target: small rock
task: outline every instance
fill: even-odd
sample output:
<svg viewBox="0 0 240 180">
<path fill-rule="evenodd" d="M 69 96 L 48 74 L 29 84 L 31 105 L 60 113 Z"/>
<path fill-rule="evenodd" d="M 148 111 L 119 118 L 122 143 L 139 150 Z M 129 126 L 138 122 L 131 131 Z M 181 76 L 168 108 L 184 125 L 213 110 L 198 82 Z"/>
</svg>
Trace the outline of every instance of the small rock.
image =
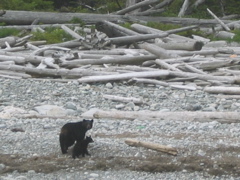
<svg viewBox="0 0 240 180">
<path fill-rule="evenodd" d="M 113 87 L 114 86 L 110 83 L 107 83 L 106 86 L 107 88 L 112 89 Z"/>
<path fill-rule="evenodd" d="M 99 175 L 95 173 L 91 173 L 90 176 L 95 178 L 99 177 Z"/>
<path fill-rule="evenodd" d="M 71 102 L 67 102 L 64 107 L 64 108 L 73 110 L 77 110 L 76 104 L 75 104 Z"/>
</svg>

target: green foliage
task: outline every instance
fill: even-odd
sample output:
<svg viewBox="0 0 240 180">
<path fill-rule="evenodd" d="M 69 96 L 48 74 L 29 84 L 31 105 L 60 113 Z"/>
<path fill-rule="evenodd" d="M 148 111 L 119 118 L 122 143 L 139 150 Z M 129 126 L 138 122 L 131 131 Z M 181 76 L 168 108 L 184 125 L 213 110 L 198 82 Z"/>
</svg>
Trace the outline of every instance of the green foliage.
<svg viewBox="0 0 240 180">
<path fill-rule="evenodd" d="M 233 39 L 231 39 L 232 41 L 240 43 L 240 30 L 234 30 L 233 33 L 235 33 L 235 37 L 234 35 Z"/>
<path fill-rule="evenodd" d="M 1 0 L 0 5 L 0 9 L 4 9 L 19 10 L 52 10 L 53 8 L 53 1 L 49 0 Z"/>
<path fill-rule="evenodd" d="M 18 35 L 20 31 L 16 29 L 12 28 L 4 28 L 0 29 L 0 38 L 3 38 L 9 36 L 17 36 Z"/>
<path fill-rule="evenodd" d="M 76 24 L 80 24 L 80 26 L 85 26 L 85 22 L 79 18 L 75 17 L 73 17 L 70 22 L 71 23 Z"/>
<path fill-rule="evenodd" d="M 46 28 L 44 33 L 37 31 L 38 32 L 33 32 L 34 37 L 33 35 L 32 41 L 33 40 L 46 40 L 48 44 L 58 43 L 70 40 L 72 40 L 72 38 L 69 34 L 65 33 L 65 31 L 59 28 Z"/>
</svg>

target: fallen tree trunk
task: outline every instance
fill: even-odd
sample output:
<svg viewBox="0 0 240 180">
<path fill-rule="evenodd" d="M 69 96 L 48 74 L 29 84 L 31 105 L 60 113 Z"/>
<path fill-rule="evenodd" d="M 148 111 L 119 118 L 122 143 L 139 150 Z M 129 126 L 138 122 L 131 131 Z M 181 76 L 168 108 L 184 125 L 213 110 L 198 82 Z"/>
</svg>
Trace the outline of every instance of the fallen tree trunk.
<svg viewBox="0 0 240 180">
<path fill-rule="evenodd" d="M 157 151 L 167 153 L 173 155 L 177 155 L 177 150 L 174 148 L 167 146 L 155 143 L 140 141 L 133 139 L 126 139 L 125 142 L 127 144 L 130 146 L 141 147 L 143 147 Z"/>
<path fill-rule="evenodd" d="M 114 14 L 120 15 L 124 15 L 124 14 L 132 11 L 142 7 L 145 6 L 153 4 L 158 2 L 161 0 L 150 0 L 146 1 L 143 1 L 136 4 L 128 7 L 124 9 L 118 11 Z"/>
<path fill-rule="evenodd" d="M 240 123 L 240 112 L 199 112 L 195 111 L 195 112 L 190 111 L 174 112 L 169 112 L 149 111 L 116 111 L 118 110 L 110 111 L 96 110 L 93 114 L 94 119 L 95 118 L 99 118 L 120 119 L 126 119 L 131 120 L 138 119 L 142 119 L 147 120 L 145 119 L 158 120 L 170 120 L 191 121 L 206 122 L 213 121 L 217 121 L 221 123 Z"/>
<path fill-rule="evenodd" d="M 160 17 L 138 16 L 134 16 L 128 15 L 127 17 L 123 15 L 96 14 L 84 13 L 61 13 L 45 12 L 23 11 L 15 11 L 7 10 L 5 15 L 0 16 L 0 22 L 4 22 L 9 25 L 31 25 L 34 20 L 39 18 L 39 21 L 44 24 L 68 23 L 70 21 L 74 18 L 78 18 L 80 19 L 87 24 L 94 24 L 103 20 L 114 22 L 124 21 L 129 22 L 138 20 L 147 21 L 167 23 L 181 24 L 188 25 L 196 25 L 200 24 L 203 26 L 210 26 L 215 25 L 218 23 L 216 21 L 211 19 L 207 20 L 206 19 L 186 18 L 164 17 Z M 223 20 L 224 23 L 229 23 L 234 21 L 227 20 Z"/>
<path fill-rule="evenodd" d="M 240 95 L 240 87 L 231 87 L 217 86 L 214 86 L 210 87 L 205 87 L 204 90 L 205 91 L 209 93 L 218 93 L 227 94 L 236 95 Z"/>
<path fill-rule="evenodd" d="M 127 80 L 136 77 L 165 77 L 169 75 L 169 71 L 163 70 L 158 70 L 160 71 L 155 71 L 137 72 L 127 73 L 114 75 L 110 75 L 96 76 L 83 77 L 77 80 L 81 83 L 99 82 L 113 81 L 122 80 Z"/>
<path fill-rule="evenodd" d="M 142 104 L 144 103 L 142 99 L 138 98 L 130 97 L 124 97 L 109 95 L 103 95 L 103 98 L 115 101 L 126 102 L 133 102 L 135 104 Z"/>
</svg>

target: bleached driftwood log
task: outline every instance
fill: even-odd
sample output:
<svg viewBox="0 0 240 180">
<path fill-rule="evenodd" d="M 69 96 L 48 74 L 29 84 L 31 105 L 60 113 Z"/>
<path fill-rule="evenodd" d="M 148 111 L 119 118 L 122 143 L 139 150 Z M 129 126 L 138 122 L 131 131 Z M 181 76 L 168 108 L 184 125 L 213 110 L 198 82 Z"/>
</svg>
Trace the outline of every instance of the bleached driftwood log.
<svg viewBox="0 0 240 180">
<path fill-rule="evenodd" d="M 145 16 L 152 15 L 158 13 L 159 14 L 164 12 L 166 10 L 162 8 L 163 9 L 149 10 L 141 12 L 137 12 L 131 14 L 133 15 L 138 16 Z"/>
<path fill-rule="evenodd" d="M 149 77 L 147 78 L 153 77 L 157 77 L 161 78 L 165 77 L 169 75 L 169 71 L 164 70 L 160 70 L 158 71 L 154 71 L 138 72 L 126 73 L 114 75 L 110 75 L 96 76 L 83 77 L 77 80 L 81 83 L 99 82 L 114 81 L 123 80 L 127 80 L 136 77 Z"/>
<path fill-rule="evenodd" d="M 129 97 L 125 97 L 110 95 L 103 95 L 103 98 L 115 101 L 126 102 L 133 102 L 135 104 L 142 104 L 144 103 L 142 99 L 140 98 Z"/>
<path fill-rule="evenodd" d="M 108 72 L 99 72 L 87 69 L 75 69 L 71 70 L 65 69 L 40 69 L 27 67 L 16 65 L 0 65 L 0 70 L 6 70 L 13 71 L 24 72 L 31 75 L 43 77 L 49 76 L 54 77 L 58 77 L 62 76 L 67 77 L 71 77 L 78 78 L 83 76 L 100 75 L 112 74 Z"/>
<path fill-rule="evenodd" d="M 0 62 L 3 61 L 13 61 L 17 64 L 25 64 L 25 62 L 26 62 L 24 57 L 14 56 L 12 56 L 0 55 Z"/>
<path fill-rule="evenodd" d="M 224 22 L 219 19 L 211 10 L 207 8 L 207 10 L 209 13 L 210 14 L 217 20 L 226 31 L 230 31 L 230 28 L 224 24 Z"/>
<path fill-rule="evenodd" d="M 133 81 L 137 83 L 143 83 L 150 84 L 154 84 L 163 86 L 167 87 L 170 85 L 166 82 L 153 79 L 138 78 L 133 78 L 130 80 L 128 81 L 131 82 Z"/>
<path fill-rule="evenodd" d="M 131 25 L 131 29 L 132 29 L 137 32 L 139 33 L 154 34 L 161 34 L 165 32 L 168 32 L 169 34 L 169 31 L 163 31 L 153 28 L 145 26 L 140 24 L 135 23 Z M 170 38 L 171 38 L 175 40 L 175 41 L 179 40 L 180 41 L 194 41 L 194 42 L 196 41 L 190 38 L 184 37 L 179 35 L 173 34 L 171 34 L 167 37 Z"/>
<path fill-rule="evenodd" d="M 156 5 L 150 8 L 149 10 L 155 9 L 159 9 L 169 5 L 175 0 L 165 0 Z"/>
<path fill-rule="evenodd" d="M 160 59 L 157 59 L 155 60 L 156 64 L 160 65 L 162 68 L 169 70 L 178 71 L 182 71 L 177 68 L 167 63 Z"/>
<path fill-rule="evenodd" d="M 190 121 L 195 121 L 202 122 L 217 121 L 221 123 L 240 123 L 240 112 L 201 112 L 195 111 L 169 112 L 149 111 L 119 111 L 115 110 L 111 111 L 96 110 L 93 115 L 94 118 L 99 118 L 120 119 L 128 119 L 126 120 L 142 119 L 147 120 L 145 119 L 154 120 L 169 120 Z"/>
<path fill-rule="evenodd" d="M 74 38 L 78 39 L 79 40 L 83 40 L 84 38 L 75 32 L 65 25 L 62 25 L 61 27 L 65 32 L 69 34 Z"/>
<path fill-rule="evenodd" d="M 183 42 L 175 41 L 163 42 L 158 41 L 158 42 L 154 43 L 158 46 L 164 48 L 162 49 L 171 50 L 183 50 L 194 51 L 201 50 L 204 44 L 202 42 L 198 41 L 194 42 L 195 41 L 189 41 Z"/>
<path fill-rule="evenodd" d="M 227 94 L 236 95 L 240 95 L 240 87 L 231 87 L 217 86 L 214 86 L 210 87 L 205 87 L 204 90 L 205 91 L 209 93 L 214 93 L 219 94 L 217 93 Z"/>
<path fill-rule="evenodd" d="M 162 48 L 155 45 L 156 44 L 142 43 L 144 44 L 139 44 L 139 48 L 140 46 L 141 48 L 146 50 L 155 55 L 159 58 L 161 59 L 174 58 L 178 57 L 179 56 L 173 53 L 168 53 L 168 51 Z"/>
<path fill-rule="evenodd" d="M 163 33 L 147 34 L 142 34 L 127 36 L 111 38 L 108 38 L 105 40 L 109 41 L 114 44 L 128 44 L 140 41 L 142 41 L 157 38 L 161 38 L 169 36 L 171 34 L 188 30 L 196 28 L 198 26 L 189 26 L 187 27 L 179 28 L 171 30 L 165 31 L 161 32 Z M 191 50 L 194 46 L 195 48 L 195 50 L 200 50 L 202 46 L 202 43 L 198 42 L 194 42 L 190 45 L 189 43 L 188 47 L 191 46 Z M 171 46 L 174 46 L 174 44 L 173 42 Z M 181 41 L 181 47 L 182 45 L 183 41 L 182 43 Z"/>
<path fill-rule="evenodd" d="M 239 83 L 240 81 L 240 77 L 226 76 L 216 76 L 205 74 L 201 74 L 185 72 L 175 71 L 169 71 L 169 75 L 179 77 L 193 77 L 203 80 L 213 80 L 220 81 L 230 84 Z"/>
<path fill-rule="evenodd" d="M 233 38 L 235 35 L 235 33 L 224 31 L 220 31 L 216 33 L 215 36 L 219 38 L 226 39 L 230 39 L 228 38 L 232 39 L 233 39 Z"/>
<path fill-rule="evenodd" d="M 145 6 L 150 5 L 156 3 L 157 3 L 161 0 L 147 0 L 149 1 L 144 1 L 137 3 L 134 5 L 127 7 L 124 9 L 120 10 L 115 13 L 117 15 L 123 15 L 127 13 L 142 7 Z"/>
<path fill-rule="evenodd" d="M 76 59 L 69 61 L 65 61 L 61 63 L 61 67 L 62 66 L 70 68 L 74 67 L 78 67 L 82 65 L 86 65 L 90 64 L 94 65 L 107 64 L 111 63 L 114 64 L 142 64 L 144 61 L 156 59 L 156 56 L 154 55 L 147 55 L 145 56 L 135 56 L 131 57 L 123 56 L 110 58 L 96 59 Z"/>
<path fill-rule="evenodd" d="M 184 16 L 189 6 L 189 0 L 184 0 L 184 2 L 182 6 L 178 15 L 178 17 L 180 17 Z"/>
<path fill-rule="evenodd" d="M 126 28 L 111 22 L 105 20 L 103 21 L 102 21 L 96 24 L 96 29 L 99 31 L 103 32 L 109 36 L 107 37 L 115 37 L 129 35 L 139 35 L 139 33 L 137 33 L 137 32 Z"/>
<path fill-rule="evenodd" d="M 177 149 L 172 147 L 167 146 L 156 143 L 141 141 L 140 141 L 133 139 L 127 139 L 126 138 L 125 143 L 129 145 L 129 146 L 142 147 L 150 149 L 161 152 L 167 153 L 173 155 L 177 155 Z"/>
<path fill-rule="evenodd" d="M 8 36 L 10 37 L 0 38 L 0 48 L 4 48 L 8 45 L 5 44 L 7 43 L 11 46 L 15 45 L 17 41 L 18 37 L 12 36 Z"/>
<path fill-rule="evenodd" d="M 55 24 L 60 23 L 62 24 L 67 23 L 73 19 L 75 17 L 80 19 L 86 23 L 87 24 L 94 24 L 103 20 L 111 21 L 112 22 L 127 21 L 131 21 L 136 22 L 136 18 L 139 20 L 146 21 L 166 23 L 182 24 L 187 25 L 196 25 L 198 24 L 210 26 L 211 25 L 216 25 L 217 23 L 215 19 L 207 19 L 187 18 L 165 17 L 160 17 L 138 16 L 134 16 L 128 15 L 127 17 L 122 15 L 102 14 L 79 13 L 61 13 L 47 12 L 25 11 L 14 11 L 8 10 L 5 12 L 7 13 L 2 16 L 0 16 L 0 22 L 5 22 L 6 24 L 13 25 L 30 25 L 35 19 L 39 18 L 43 24 Z M 224 23 L 229 23 L 233 21 L 227 20 L 223 20 Z"/>
</svg>

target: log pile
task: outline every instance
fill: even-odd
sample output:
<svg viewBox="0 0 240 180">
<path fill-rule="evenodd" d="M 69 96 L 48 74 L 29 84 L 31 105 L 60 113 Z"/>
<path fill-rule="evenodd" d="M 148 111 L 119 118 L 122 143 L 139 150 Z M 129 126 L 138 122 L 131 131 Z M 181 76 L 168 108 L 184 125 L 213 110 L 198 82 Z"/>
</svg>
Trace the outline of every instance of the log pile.
<svg viewBox="0 0 240 180">
<path fill-rule="evenodd" d="M 55 26 L 61 27 L 64 31 L 72 36 L 75 40 L 57 44 L 47 44 L 43 41 L 31 42 L 30 39 L 32 34 L 22 37 L 6 37 L 0 39 L 0 76 L 12 78 L 41 78 L 45 77 L 52 78 L 59 81 L 69 81 L 76 80 L 80 83 L 109 82 L 114 81 L 125 81 L 129 83 L 136 83 L 153 84 L 159 86 L 167 86 L 172 88 L 190 90 L 190 91 L 201 90 L 211 93 L 240 94 L 238 86 L 240 82 L 239 59 L 240 49 L 237 45 L 234 46 L 224 41 L 211 41 L 205 38 L 193 35 L 193 38 L 184 37 L 176 34 L 176 33 L 192 29 L 202 28 L 194 25 L 167 31 L 163 31 L 156 29 L 137 23 L 132 23 L 130 30 L 112 21 L 102 20 L 95 24 L 96 29 L 83 27 L 75 24 L 51 24 L 37 25 L 34 23 L 28 26 L 14 26 L 14 27 L 23 29 L 44 31 L 44 27 Z M 208 33 L 214 33 L 219 34 L 223 37 L 231 37 L 235 35 L 228 30 L 233 27 L 239 25 L 238 21 L 227 24 L 219 19 L 208 9 L 208 11 L 216 20 L 221 25 L 216 27 L 214 32 L 209 28 L 204 30 Z M 81 29 L 85 35 L 79 34 L 77 30 Z M 143 1 L 155 3 L 157 0 Z M 119 11 L 116 16 L 124 13 Z M 8 10 L 2 17 L 7 16 Z M 166 3 L 171 1 L 163 1 Z"/>
</svg>

